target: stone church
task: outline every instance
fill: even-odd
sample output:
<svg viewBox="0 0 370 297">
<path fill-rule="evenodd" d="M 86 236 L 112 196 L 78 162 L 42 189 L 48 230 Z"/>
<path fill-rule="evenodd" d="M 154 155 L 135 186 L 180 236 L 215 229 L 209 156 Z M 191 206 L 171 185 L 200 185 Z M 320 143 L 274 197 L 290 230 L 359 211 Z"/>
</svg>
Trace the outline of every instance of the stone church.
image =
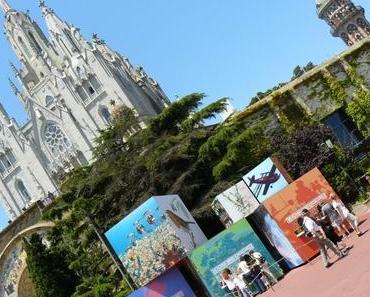
<svg viewBox="0 0 370 297">
<path fill-rule="evenodd" d="M 11 82 L 12 89 L 23 102 L 30 119 L 22 128 L 9 117 L 4 109 L 0 107 L 0 198 L 6 207 L 11 218 L 16 220 L 0 233 L 0 297 L 33 297 L 32 284 L 28 276 L 25 251 L 22 246 L 22 239 L 34 233 L 48 232 L 53 226 L 52 222 L 42 222 L 42 209 L 36 201 L 45 199 L 49 193 L 58 192 L 58 178 L 72 168 L 90 162 L 92 158 L 91 150 L 98 131 L 110 125 L 112 110 L 111 102 L 133 108 L 142 119 L 157 114 L 170 102 L 156 82 L 146 75 L 142 68 L 134 68 L 127 59 L 112 50 L 95 35 L 90 43 L 83 38 L 77 28 L 63 21 L 40 0 L 40 6 L 49 31 L 49 40 L 29 15 L 12 9 L 5 0 L 0 0 L 0 5 L 5 15 L 5 33 L 23 66 L 23 70 L 12 66 L 16 76 L 24 87 L 20 90 Z M 356 147 L 363 141 L 356 128 L 328 89 L 328 81 L 336 81 L 351 100 L 356 89 L 349 76 L 361 77 L 361 87 L 370 91 L 370 26 L 363 9 L 349 0 L 316 0 L 317 15 L 329 24 L 333 36 L 340 38 L 349 46 L 347 50 L 296 78 L 234 116 L 246 118 L 252 124 L 264 118 L 270 119 L 272 124 L 298 121 L 304 116 L 310 116 L 331 128 L 343 146 Z"/>
<path fill-rule="evenodd" d="M 114 51 L 101 39 L 95 34 L 90 42 L 82 36 L 79 29 L 63 20 L 50 8 L 46 6 L 45 1 L 40 1 L 40 6 L 49 34 L 44 34 L 37 23 L 26 13 L 13 9 L 6 0 L 1 0 L 0 5 L 5 16 L 5 34 L 22 65 L 21 69 L 11 66 L 22 87 L 18 88 L 10 79 L 11 88 L 23 103 L 29 120 L 25 125 L 19 126 L 0 106 L 0 199 L 9 216 L 13 220 L 23 213 L 29 205 L 50 195 L 58 192 L 58 179 L 70 169 L 80 165 L 86 165 L 91 161 L 94 140 L 102 129 L 110 125 L 113 105 L 119 106 L 123 105 L 133 109 L 141 119 L 156 115 L 170 102 L 157 82 L 146 74 L 143 69 L 132 66 L 127 58 Z"/>
</svg>

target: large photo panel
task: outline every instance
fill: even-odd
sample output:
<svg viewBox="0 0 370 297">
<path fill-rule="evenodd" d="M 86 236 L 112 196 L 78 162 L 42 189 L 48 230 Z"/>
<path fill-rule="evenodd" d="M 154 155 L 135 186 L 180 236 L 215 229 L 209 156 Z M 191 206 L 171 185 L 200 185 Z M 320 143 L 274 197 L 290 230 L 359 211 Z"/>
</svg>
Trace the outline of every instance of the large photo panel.
<svg viewBox="0 0 370 297">
<path fill-rule="evenodd" d="M 115 252 L 137 286 L 143 286 L 161 275 L 187 256 L 194 248 L 207 240 L 205 236 L 181 200 L 179 196 L 175 195 L 153 197 L 147 201 L 115 225 L 104 234 Z"/>
<path fill-rule="evenodd" d="M 177 268 L 173 268 L 167 272 L 145 286 L 132 293 L 129 297 L 196 297 L 195 293 L 192 290 L 182 274 Z"/>
<path fill-rule="evenodd" d="M 159 206 L 161 212 L 176 233 L 176 236 L 181 239 L 182 244 L 185 249 L 186 253 L 190 253 L 193 249 L 207 241 L 206 237 L 189 211 L 181 199 L 178 195 L 167 195 L 165 196 L 157 196 L 153 197 L 156 201 Z"/>
<path fill-rule="evenodd" d="M 266 200 L 278 192 L 286 187 L 289 183 L 290 179 L 285 170 L 278 161 L 273 158 L 268 158 L 263 162 L 243 177 L 244 180 L 255 196 L 260 203 L 264 202 Z"/>
<path fill-rule="evenodd" d="M 241 220 L 213 238 L 203 245 L 194 250 L 191 254 L 191 260 L 206 287 L 212 296 L 225 296 L 225 292 L 221 285 L 221 274 L 224 269 L 229 268 L 235 274 L 240 261 L 240 257 L 253 250 L 261 253 L 269 264 L 275 263 L 273 258 L 247 221 L 244 219 Z M 271 266 L 272 273 L 278 278 L 282 275 L 282 271 L 278 265 Z"/>
<path fill-rule="evenodd" d="M 217 196 L 216 197 L 212 205 L 213 210 L 220 219 L 223 224 L 228 227 L 251 214 L 259 207 L 260 203 L 256 199 L 244 181 L 240 181 L 240 182 L 236 184 L 222 193 Z"/>
<path fill-rule="evenodd" d="M 336 194 L 332 187 L 318 169 L 314 169 L 298 179 L 283 190 L 263 203 L 265 207 L 285 234 L 303 260 L 307 261 L 318 253 L 318 246 L 300 232 L 301 229 L 297 222 L 297 220 L 301 215 L 303 209 L 307 209 L 311 211 L 312 214 L 317 213 L 317 205 L 325 201 L 329 201 L 329 196 L 331 193 Z"/>
</svg>

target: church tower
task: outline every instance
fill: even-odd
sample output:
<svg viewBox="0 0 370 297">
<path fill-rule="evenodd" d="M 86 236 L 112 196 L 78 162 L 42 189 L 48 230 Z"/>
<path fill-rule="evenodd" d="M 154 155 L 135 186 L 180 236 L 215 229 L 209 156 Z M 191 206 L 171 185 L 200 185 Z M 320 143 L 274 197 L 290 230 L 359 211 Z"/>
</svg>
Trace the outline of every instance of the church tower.
<svg viewBox="0 0 370 297">
<path fill-rule="evenodd" d="M 357 6 L 350 0 L 316 0 L 317 12 L 320 18 L 326 21 L 331 26 L 331 32 L 334 37 L 340 37 L 349 47 L 360 41 L 370 36 L 370 24 L 365 15 L 365 10 L 361 6 Z"/>
<path fill-rule="evenodd" d="M 13 9 L 6 0 L 0 0 L 0 6 L 5 16 L 4 33 L 22 65 L 19 70 L 11 62 L 11 67 L 18 81 L 18 85 L 11 80 L 11 87 L 23 104 L 30 120 L 20 128 L 0 106 L 0 198 L 12 219 L 17 218 L 31 203 L 43 199 L 49 192 L 53 193 L 58 191 L 58 183 L 70 169 L 93 162 L 92 150 L 99 132 L 111 125 L 113 102 L 118 106 L 125 106 L 133 109 L 143 123 L 147 119 L 159 113 L 169 104 L 169 100 L 158 83 L 147 74 L 142 67 L 134 67 L 127 58 L 110 48 L 103 39 L 94 34 L 91 40 L 84 38 L 77 27 L 61 19 L 52 8 L 48 7 L 44 0 L 40 0 L 40 8 L 46 24 L 46 35 L 29 14 Z"/>
</svg>

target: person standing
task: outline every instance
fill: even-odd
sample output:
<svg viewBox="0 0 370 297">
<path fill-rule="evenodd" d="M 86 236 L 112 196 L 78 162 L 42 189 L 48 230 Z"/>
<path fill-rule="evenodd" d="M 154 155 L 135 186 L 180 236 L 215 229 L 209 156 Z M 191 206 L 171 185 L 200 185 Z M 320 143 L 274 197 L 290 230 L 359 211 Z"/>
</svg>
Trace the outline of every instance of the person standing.
<svg viewBox="0 0 370 297">
<path fill-rule="evenodd" d="M 248 255 L 245 255 L 240 258 L 240 262 L 238 266 L 238 273 L 242 275 L 243 278 L 247 284 L 252 285 L 257 289 L 257 293 L 261 294 L 267 290 L 267 289 L 264 283 L 261 278 L 262 275 L 260 270 L 259 272 L 258 270 L 254 264 L 254 259 L 252 258 Z"/>
<path fill-rule="evenodd" d="M 302 226 L 306 233 L 309 233 L 314 241 L 318 244 L 324 265 L 327 268 L 333 265 L 329 261 L 328 257 L 327 250 L 328 249 L 332 250 L 339 258 L 343 258 L 346 254 L 342 252 L 327 238 L 325 233 L 323 229 L 315 221 L 315 220 L 311 218 L 307 209 L 302 210 L 302 216 L 299 220 L 298 223 Z"/>
<path fill-rule="evenodd" d="M 338 212 L 332 205 L 330 202 L 326 202 L 321 206 L 322 210 L 322 215 L 328 217 L 333 227 L 337 230 L 339 236 L 340 235 L 348 236 L 350 233 L 343 219 Z"/>
<path fill-rule="evenodd" d="M 348 210 L 348 209 L 343 203 L 343 202 L 338 200 L 336 196 L 333 193 L 329 195 L 332 200 L 332 204 L 333 208 L 337 211 L 343 220 L 348 222 L 349 224 L 353 229 L 359 237 L 363 234 L 362 233 L 359 229 L 359 227 L 358 218 Z"/>
<path fill-rule="evenodd" d="M 237 277 L 234 277 L 230 269 L 227 268 L 223 270 L 222 275 L 222 282 L 226 285 L 228 289 L 233 295 L 234 296 L 247 297 L 251 297 L 251 295 L 245 283 Z"/>
<path fill-rule="evenodd" d="M 342 240 L 342 236 L 339 236 L 332 225 L 328 217 L 326 216 L 322 216 L 321 205 L 317 205 L 317 209 L 319 213 L 318 217 L 316 219 L 316 223 L 321 226 L 325 233 L 328 239 L 330 239 L 333 243 L 335 245 L 341 250 L 347 250 L 347 246 L 346 245 Z"/>
<path fill-rule="evenodd" d="M 258 252 L 251 250 L 249 253 L 249 254 L 256 262 L 256 264 L 260 266 L 264 275 L 266 276 L 269 287 L 271 287 L 278 282 L 277 278 L 274 276 L 270 269 L 269 264 L 263 256 L 263 255 Z"/>
</svg>

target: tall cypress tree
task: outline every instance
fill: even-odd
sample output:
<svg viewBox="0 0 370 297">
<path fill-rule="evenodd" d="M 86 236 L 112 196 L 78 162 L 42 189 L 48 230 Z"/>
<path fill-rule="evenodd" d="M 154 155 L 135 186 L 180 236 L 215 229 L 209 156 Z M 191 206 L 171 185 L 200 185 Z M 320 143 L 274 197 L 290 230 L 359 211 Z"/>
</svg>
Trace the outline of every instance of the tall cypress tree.
<svg viewBox="0 0 370 297">
<path fill-rule="evenodd" d="M 41 236 L 38 234 L 33 234 L 29 240 L 24 240 L 24 247 L 27 254 L 27 263 L 30 277 L 34 285 L 37 297 L 70 297 L 75 290 L 77 278 L 67 265 L 63 254 L 59 251 L 52 251 L 43 244 Z"/>
</svg>

